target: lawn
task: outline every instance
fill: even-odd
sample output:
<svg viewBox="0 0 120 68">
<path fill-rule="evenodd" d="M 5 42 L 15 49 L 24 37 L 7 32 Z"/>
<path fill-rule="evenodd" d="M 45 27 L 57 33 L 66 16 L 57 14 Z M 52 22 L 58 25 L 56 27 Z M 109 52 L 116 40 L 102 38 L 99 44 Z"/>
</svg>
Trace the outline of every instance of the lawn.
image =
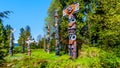
<svg viewBox="0 0 120 68">
<path fill-rule="evenodd" d="M 55 53 L 53 52 L 49 54 L 43 50 L 41 49 L 32 49 L 32 55 L 30 56 L 27 55 L 27 53 L 23 54 L 22 53 L 14 54 L 14 55 L 10 57 L 10 56 L 5 57 L 6 62 L 4 66 L 4 67 L 17 68 L 93 68 L 93 67 L 97 68 L 101 68 L 108 67 L 106 68 L 110 67 L 108 68 L 113 67 L 120 67 L 120 58 L 114 55 L 103 50 L 96 47 L 90 47 L 86 46 L 84 47 L 80 50 L 79 51 L 79 57 L 76 59 L 69 59 L 69 56 L 66 54 L 65 54 L 61 56 L 55 56 Z"/>
</svg>

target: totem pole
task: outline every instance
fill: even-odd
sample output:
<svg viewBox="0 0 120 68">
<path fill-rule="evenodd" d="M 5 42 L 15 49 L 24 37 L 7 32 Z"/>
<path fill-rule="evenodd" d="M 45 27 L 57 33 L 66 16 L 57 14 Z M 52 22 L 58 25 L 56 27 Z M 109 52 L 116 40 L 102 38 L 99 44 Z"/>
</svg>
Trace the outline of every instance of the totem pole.
<svg viewBox="0 0 120 68">
<path fill-rule="evenodd" d="M 48 53 L 50 53 L 50 26 L 48 25 L 47 29 L 48 27 Z"/>
<path fill-rule="evenodd" d="M 28 55 L 30 56 L 31 55 L 30 44 L 35 41 L 29 39 L 31 38 L 29 36 L 28 39 L 26 42 L 28 44 L 27 48 L 28 46 Z"/>
<path fill-rule="evenodd" d="M 78 12 L 79 10 L 79 3 L 75 3 L 69 6 L 64 9 L 63 10 L 63 16 L 67 16 L 69 20 L 68 19 L 69 25 L 68 23 L 69 37 L 69 42 L 68 45 L 69 43 L 68 48 L 69 54 L 71 58 L 77 58 L 78 53 L 77 52 L 76 38 L 76 20 L 74 14 Z"/>
<path fill-rule="evenodd" d="M 11 29 L 10 32 L 11 30 L 10 35 L 10 42 L 9 55 L 12 56 L 13 55 L 13 51 L 14 43 L 13 44 L 14 37 L 13 32 L 14 34 L 14 30 Z"/>
<path fill-rule="evenodd" d="M 54 14 L 55 20 L 55 29 L 56 35 L 55 33 L 56 45 L 56 50 L 55 48 L 56 52 L 56 56 L 59 56 L 59 34 L 58 27 L 59 29 L 58 22 L 58 12 L 59 11 L 55 10 L 55 16 Z"/>
</svg>

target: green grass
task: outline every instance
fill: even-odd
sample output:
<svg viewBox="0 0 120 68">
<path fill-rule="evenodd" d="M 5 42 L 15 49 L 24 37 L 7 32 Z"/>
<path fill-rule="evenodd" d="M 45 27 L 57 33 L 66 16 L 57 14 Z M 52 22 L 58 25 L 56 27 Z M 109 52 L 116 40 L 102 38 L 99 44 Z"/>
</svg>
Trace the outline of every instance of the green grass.
<svg viewBox="0 0 120 68">
<path fill-rule="evenodd" d="M 115 55 L 112 54 L 100 49 L 101 48 L 93 47 L 83 46 L 81 50 L 79 50 L 79 56 L 78 58 L 73 60 L 69 59 L 69 56 L 66 54 L 58 57 L 54 55 L 56 54 L 53 52 L 49 54 L 44 51 L 41 49 L 34 49 L 32 50 L 32 54 L 33 55 L 29 56 L 26 54 L 20 54 L 22 53 L 15 54 L 11 57 L 9 56 L 5 57 L 6 61 L 6 67 L 19 68 L 102 68 L 106 67 L 104 68 L 108 67 L 106 68 L 117 67 L 115 68 L 120 67 L 120 58 L 115 56 Z"/>
</svg>

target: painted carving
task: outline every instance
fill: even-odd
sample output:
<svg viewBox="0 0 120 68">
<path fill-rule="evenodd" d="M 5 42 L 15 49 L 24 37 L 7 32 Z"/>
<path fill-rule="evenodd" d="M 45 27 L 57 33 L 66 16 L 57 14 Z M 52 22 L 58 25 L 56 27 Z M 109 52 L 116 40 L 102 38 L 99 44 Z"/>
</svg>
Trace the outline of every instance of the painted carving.
<svg viewBox="0 0 120 68">
<path fill-rule="evenodd" d="M 60 53 L 59 48 L 59 37 L 58 24 L 58 12 L 59 11 L 55 10 L 55 17 L 54 15 L 55 19 L 55 31 L 56 35 L 55 33 L 56 43 L 56 50 L 55 48 L 56 52 L 56 56 L 59 56 L 59 51 Z"/>
<path fill-rule="evenodd" d="M 30 41 L 30 36 L 26 42 L 28 45 L 27 44 L 28 50 L 28 54 L 30 57 L 31 53 L 30 44 L 35 41 L 31 40 Z"/>
<path fill-rule="evenodd" d="M 77 51 L 76 38 L 77 38 L 76 35 L 76 20 L 74 14 L 78 12 L 79 10 L 79 3 L 75 3 L 69 6 L 63 10 L 63 16 L 67 16 L 68 18 L 68 23 L 69 21 L 68 26 L 68 28 L 69 32 L 68 30 L 69 34 L 69 42 L 68 45 L 69 43 L 68 47 L 69 55 L 73 58 L 77 58 Z"/>
</svg>

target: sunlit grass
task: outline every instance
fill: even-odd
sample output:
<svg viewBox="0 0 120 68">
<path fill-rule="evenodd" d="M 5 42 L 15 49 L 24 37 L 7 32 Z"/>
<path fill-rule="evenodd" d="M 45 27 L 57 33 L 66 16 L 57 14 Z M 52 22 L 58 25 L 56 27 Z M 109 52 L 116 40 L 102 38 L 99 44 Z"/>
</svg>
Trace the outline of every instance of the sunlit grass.
<svg viewBox="0 0 120 68">
<path fill-rule="evenodd" d="M 61 56 L 55 56 L 55 52 L 52 52 L 49 54 L 43 50 L 41 49 L 32 49 L 32 53 L 31 56 L 28 56 L 27 53 L 23 54 L 22 53 L 14 54 L 12 57 L 8 56 L 4 58 L 7 60 L 7 66 L 15 68 L 20 68 L 18 67 L 25 68 L 29 68 L 27 67 L 32 68 L 80 68 L 78 67 L 85 68 L 91 68 L 89 67 L 93 68 L 91 67 L 99 68 L 105 66 L 103 67 L 107 67 L 105 65 L 106 63 L 108 67 L 110 65 L 119 66 L 120 64 L 120 58 L 115 56 L 112 56 L 112 54 L 108 53 L 103 50 L 99 49 L 101 48 L 91 47 L 85 46 L 80 50 L 79 51 L 79 57 L 76 59 L 69 59 L 69 56 L 66 54 L 65 54 Z"/>
</svg>

